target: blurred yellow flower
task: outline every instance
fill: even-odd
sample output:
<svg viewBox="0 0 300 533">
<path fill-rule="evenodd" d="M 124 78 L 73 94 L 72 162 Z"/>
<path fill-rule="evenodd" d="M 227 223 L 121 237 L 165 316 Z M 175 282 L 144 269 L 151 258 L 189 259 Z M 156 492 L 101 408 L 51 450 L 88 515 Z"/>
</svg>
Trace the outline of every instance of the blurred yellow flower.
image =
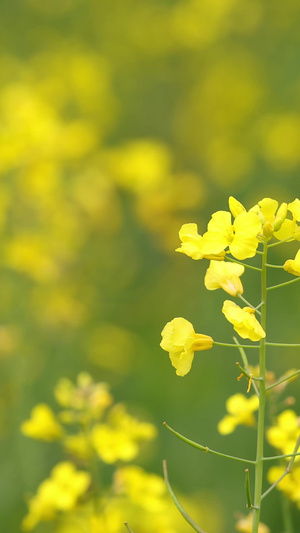
<svg viewBox="0 0 300 533">
<path fill-rule="evenodd" d="M 181 246 L 174 251 L 183 253 L 192 258 L 196 260 L 204 258 L 218 260 L 223 260 L 225 256 L 224 250 L 216 254 L 212 253 L 208 254 L 203 253 L 202 248 L 202 241 L 203 237 L 198 234 L 197 224 L 193 223 L 189 223 L 182 226 L 179 232 L 179 236 L 182 242 Z"/>
<path fill-rule="evenodd" d="M 151 440 L 156 436 L 156 428 L 152 424 L 139 421 L 127 413 L 123 405 L 117 403 L 110 413 L 107 422 L 102 424 L 95 424 L 91 433 L 91 441 L 96 452 L 103 461 L 109 464 L 116 462 L 117 460 L 128 461 L 136 457 L 139 452 L 139 443 L 144 441 Z"/>
<path fill-rule="evenodd" d="M 226 408 L 229 414 L 224 417 L 218 424 L 218 430 L 220 434 L 225 435 L 232 433 L 238 425 L 255 426 L 255 418 L 253 412 L 257 410 L 259 406 L 259 400 L 257 396 L 253 395 L 252 397 L 248 398 L 242 394 L 238 393 L 228 398 L 226 402 Z"/>
<path fill-rule="evenodd" d="M 76 435 L 69 435 L 64 438 L 63 443 L 64 448 L 66 452 L 74 457 L 78 458 L 82 460 L 89 460 L 93 453 L 89 437 L 88 435 L 81 433 Z"/>
<path fill-rule="evenodd" d="M 252 533 L 253 515 L 252 513 L 247 516 L 248 517 L 242 516 L 244 517 L 239 518 L 235 525 L 236 530 L 241 533 Z M 268 526 L 261 522 L 260 521 L 258 528 L 258 533 L 270 533 L 270 530 Z"/>
<path fill-rule="evenodd" d="M 47 441 L 54 441 L 60 439 L 62 436 L 63 432 L 62 428 L 58 422 L 53 412 L 48 405 L 44 404 L 37 404 L 33 409 L 31 413 L 31 418 L 23 422 L 21 426 L 21 430 L 24 435 L 33 438 L 40 440 Z"/>
<path fill-rule="evenodd" d="M 163 478 L 155 474 L 146 473 L 142 468 L 133 465 L 120 468 L 115 472 L 114 479 L 114 485 L 117 493 L 128 495 L 131 501 L 139 505 L 143 508 L 153 513 L 162 511 L 165 506 L 164 497 L 166 494 L 166 486 Z"/>
<path fill-rule="evenodd" d="M 91 481 L 90 475 L 84 471 L 77 470 L 72 463 L 67 461 L 58 464 L 54 467 L 49 478 L 42 482 L 37 491 L 36 495 L 31 498 L 28 502 L 29 512 L 22 521 L 22 529 L 25 531 L 31 531 L 40 521 L 47 520 L 53 520 L 56 516 L 58 511 L 67 512 L 75 508 L 78 500 L 86 491 Z"/>
<path fill-rule="evenodd" d="M 226 300 L 223 305 L 222 311 L 229 322 L 233 324 L 235 331 L 243 338 L 247 338 L 253 341 L 257 341 L 265 337 L 266 335 L 263 329 L 260 324 L 254 316 L 255 310 L 249 307 L 241 308 L 233 302 Z"/>
<path fill-rule="evenodd" d="M 231 254 L 236 258 L 241 260 L 255 256 L 257 247 L 259 243 L 257 236 L 261 229 L 261 223 L 258 217 L 255 213 L 247 212 L 240 213 L 235 219 L 233 225 L 231 219 L 231 213 L 226 211 L 219 211 L 214 213 L 207 227 L 208 231 L 203 236 L 201 246 L 203 253 L 207 255 L 220 253 L 228 247 Z"/>
<path fill-rule="evenodd" d="M 231 263 L 223 261 L 214 261 L 212 260 L 208 269 L 207 270 L 204 280 L 205 287 L 209 290 L 213 290 L 221 288 L 226 292 L 232 296 L 238 296 L 238 294 L 243 294 L 243 287 L 241 282 L 240 277 L 244 272 L 244 266 L 235 263 Z"/>
<path fill-rule="evenodd" d="M 291 472 L 287 475 L 278 483 L 277 488 L 283 492 L 290 499 L 297 504 L 298 508 L 300 508 L 300 466 L 297 464 L 293 466 Z M 269 483 L 273 484 L 286 472 L 286 467 L 277 465 L 270 468 L 267 474 L 267 478 Z"/>
<path fill-rule="evenodd" d="M 194 356 L 194 351 L 209 350 L 213 345 L 213 340 L 210 336 L 202 334 L 196 334 L 192 324 L 182 317 L 178 317 L 167 323 L 162 332 L 162 340 L 160 345 L 164 350 L 169 352 L 170 359 L 172 364 L 175 367 L 177 376 L 184 376 L 190 371 Z"/>
<path fill-rule="evenodd" d="M 294 260 L 290 259 L 285 262 L 283 266 L 284 270 L 296 276 L 300 276 L 300 249 L 299 249 L 296 255 Z"/>
<path fill-rule="evenodd" d="M 278 416 L 276 420 L 276 424 L 269 428 L 266 433 L 266 436 L 269 443 L 276 448 L 282 451 L 283 454 L 288 454 L 293 452 L 297 439 L 299 435 L 299 419 L 296 413 L 293 410 L 289 409 L 284 411 Z"/>
</svg>

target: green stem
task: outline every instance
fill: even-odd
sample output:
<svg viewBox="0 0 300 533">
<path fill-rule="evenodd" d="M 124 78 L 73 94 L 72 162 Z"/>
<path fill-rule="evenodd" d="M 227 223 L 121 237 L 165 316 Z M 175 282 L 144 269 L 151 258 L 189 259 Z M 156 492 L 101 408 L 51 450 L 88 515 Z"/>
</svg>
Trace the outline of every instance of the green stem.
<svg viewBox="0 0 300 533">
<path fill-rule="evenodd" d="M 295 376 L 297 376 L 300 372 L 300 370 L 298 370 L 293 373 L 282 379 L 271 385 L 266 388 L 266 392 L 267 391 L 288 380 Z"/>
<path fill-rule="evenodd" d="M 124 524 L 126 528 L 129 532 L 129 533 L 133 533 L 133 530 L 132 530 L 127 522 L 124 522 Z"/>
<path fill-rule="evenodd" d="M 197 533 L 205 533 L 196 523 L 185 510 L 177 498 L 169 482 L 168 475 L 166 459 L 163 462 L 163 470 L 165 482 L 169 493 L 175 505 L 183 517 L 191 526 Z"/>
<path fill-rule="evenodd" d="M 261 271 L 261 268 L 255 267 L 251 265 L 249 265 L 235 259 L 231 258 L 227 256 L 226 255 L 226 259 L 230 261 L 241 265 L 247 268 L 258 271 Z"/>
<path fill-rule="evenodd" d="M 260 345 L 244 345 L 234 344 L 222 343 L 214 341 L 213 340 L 213 344 L 217 346 L 232 347 L 246 349 L 244 348 L 250 349 L 248 348 L 257 349 L 261 348 L 258 346 Z"/>
<path fill-rule="evenodd" d="M 291 242 L 295 239 L 290 237 L 281 241 L 276 242 L 269 245 L 268 244 L 268 248 L 269 248 L 280 245 L 281 244 L 287 242 Z"/>
<path fill-rule="evenodd" d="M 260 514 L 263 476 L 263 464 L 264 442 L 265 410 L 266 389 L 265 384 L 266 362 L 266 339 L 262 338 L 260 342 L 259 360 L 260 372 L 260 378 L 262 378 L 260 385 L 259 410 L 258 416 L 257 437 L 256 462 L 255 467 L 255 480 L 254 497 L 253 520 L 252 533 L 258 533 Z M 267 250 L 268 252 L 267 242 L 264 242 L 262 261 L 261 278 L 261 300 L 262 304 L 261 309 L 261 325 L 265 332 L 266 330 L 266 309 L 267 287 Z"/>
<path fill-rule="evenodd" d="M 266 342 L 267 347 L 268 346 L 281 347 L 300 347 L 300 344 L 294 344 L 278 343 L 274 343 Z"/>
<path fill-rule="evenodd" d="M 283 269 L 283 266 L 282 265 L 278 265 L 266 264 L 266 267 L 277 269 Z"/>
<path fill-rule="evenodd" d="M 255 306 L 254 306 L 249 302 L 240 294 L 238 294 L 238 297 L 248 306 L 255 310 L 259 315 L 261 315 L 260 310 L 259 312 Z"/>
<path fill-rule="evenodd" d="M 296 281 L 300 280 L 300 277 L 296 277 L 298 278 L 295 278 L 286 282 L 281 283 L 273 286 L 268 287 L 267 290 L 268 291 L 279 288 L 283 287 L 296 282 Z"/>
<path fill-rule="evenodd" d="M 172 428 L 165 422 L 162 424 L 171 432 L 181 440 L 186 443 L 195 448 L 205 452 L 208 453 L 226 458 L 249 464 L 255 464 L 255 461 L 242 458 L 222 453 L 211 449 L 206 446 L 204 446 L 193 441 L 185 437 L 181 434 L 176 431 Z"/>
<path fill-rule="evenodd" d="M 300 456 L 300 452 L 295 452 L 297 453 L 286 454 L 275 456 L 264 457 L 263 460 L 264 461 L 280 460 L 283 459 L 287 458 L 292 457 Z"/>
</svg>

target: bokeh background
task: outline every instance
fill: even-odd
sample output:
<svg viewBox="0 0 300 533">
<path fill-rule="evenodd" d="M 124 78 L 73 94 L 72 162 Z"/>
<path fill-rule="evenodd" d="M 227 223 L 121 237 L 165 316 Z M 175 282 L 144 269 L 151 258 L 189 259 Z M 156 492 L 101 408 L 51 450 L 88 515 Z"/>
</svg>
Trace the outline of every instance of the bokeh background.
<svg viewBox="0 0 300 533">
<path fill-rule="evenodd" d="M 24 493 L 33 492 L 61 455 L 58 448 L 25 439 L 18 427 L 36 403 L 47 402 L 54 407 L 53 388 L 61 376 L 74 379 L 79 371 L 89 371 L 96 380 L 109 382 L 115 397 L 158 426 L 160 435 L 144 466 L 161 474 L 161 459 L 167 457 L 172 484 L 183 493 L 197 493 L 200 502 L 213 501 L 220 519 L 219 533 L 233 531 L 234 511 L 245 509 L 244 468 L 190 449 L 161 427 L 164 420 L 188 437 L 228 453 L 254 456 L 254 432 L 241 427 L 230 437 L 220 437 L 215 426 L 225 412 L 225 399 L 236 392 L 245 392 L 246 382 L 236 383 L 236 354 L 220 348 L 197 354 L 192 372 L 184 378 L 176 377 L 167 356 L 159 347 L 161 327 L 177 315 L 191 320 L 197 330 L 229 343 L 233 330 L 220 313 L 224 294 L 204 291 L 203 276 L 207 265 L 173 252 L 179 244 L 178 231 L 183 222 L 197 222 L 202 233 L 212 212 L 226 208 L 230 193 L 249 207 L 265 196 L 288 202 L 299 196 L 300 133 L 300 3 L 296 0 L 51 0 L 4 0 L 1 5 L 0 34 L 1 51 L 0 88 L 0 186 L 1 274 L 0 278 L 1 452 L 0 508 L 3 531 L 17 532 L 25 512 Z M 274 341 L 299 341 L 299 293 L 294 286 L 271 296 L 270 324 Z M 296 351 L 284 352 L 273 349 L 268 366 L 280 373 L 299 364 Z M 267 501 L 263 518 L 275 533 L 281 531 L 278 493 Z M 255 297 L 256 275 L 244 275 L 245 296 Z M 295 255 L 295 245 L 273 254 L 273 263 Z M 297 395 L 297 382 L 293 383 L 289 393 Z M 275 272 L 272 278 L 281 281 L 281 273 Z"/>
</svg>

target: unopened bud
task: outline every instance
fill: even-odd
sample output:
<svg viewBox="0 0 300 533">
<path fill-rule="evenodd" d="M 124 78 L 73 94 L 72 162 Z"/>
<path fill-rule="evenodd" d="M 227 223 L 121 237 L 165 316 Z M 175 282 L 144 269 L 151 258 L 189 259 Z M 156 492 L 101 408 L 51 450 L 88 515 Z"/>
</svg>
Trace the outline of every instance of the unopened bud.
<svg viewBox="0 0 300 533">
<path fill-rule="evenodd" d="M 263 235 L 268 238 L 272 236 L 274 231 L 274 229 L 273 225 L 269 222 L 268 221 L 264 224 L 263 229 Z"/>
<path fill-rule="evenodd" d="M 246 210 L 245 207 L 237 200 L 232 196 L 230 196 L 229 199 L 229 208 L 234 218 L 235 218 L 240 214 L 247 211 Z"/>
<path fill-rule="evenodd" d="M 286 219 L 288 207 L 286 202 L 285 204 L 285 202 L 281 204 L 277 212 L 274 222 L 274 231 L 278 231 L 281 227 L 285 219 Z"/>
</svg>

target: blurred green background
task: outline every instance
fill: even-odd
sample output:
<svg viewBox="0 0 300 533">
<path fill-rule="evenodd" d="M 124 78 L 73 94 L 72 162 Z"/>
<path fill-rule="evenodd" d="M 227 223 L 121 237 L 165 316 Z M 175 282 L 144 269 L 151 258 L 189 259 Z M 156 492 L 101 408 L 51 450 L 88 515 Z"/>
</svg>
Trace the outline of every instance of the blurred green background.
<svg viewBox="0 0 300 533">
<path fill-rule="evenodd" d="M 108 381 L 117 400 L 125 401 L 132 411 L 147 417 L 159 427 L 159 439 L 145 467 L 161 473 L 161 459 L 167 457 L 171 482 L 184 493 L 199 492 L 199 499 L 214 495 L 222 521 L 220 533 L 233 531 L 234 511 L 245 511 L 244 468 L 187 448 L 160 426 L 164 420 L 188 437 L 225 452 L 254 456 L 254 431 L 240 427 L 232 436 L 220 437 L 215 426 L 225 412 L 225 399 L 236 392 L 245 392 L 246 382 L 236 383 L 236 354 L 218 347 L 196 355 L 192 372 L 184 378 L 176 377 L 167 356 L 159 347 L 160 333 L 166 322 L 179 315 L 193 321 L 196 331 L 212 335 L 216 340 L 230 342 L 233 331 L 220 312 L 225 294 L 206 292 L 203 285 L 205 262 L 195 262 L 173 251 L 179 245 L 178 230 L 183 222 L 197 222 L 202 233 L 212 212 L 227 208 L 227 198 L 232 194 L 249 207 L 265 196 L 291 202 L 299 193 L 300 135 L 300 3 L 296 0 L 160 0 L 2 0 L 0 26 L 1 59 L 0 198 L 1 256 L 0 296 L 1 432 L 1 525 L 3 531 L 16 532 L 25 512 L 24 493 L 33 492 L 61 454 L 55 446 L 33 442 L 20 435 L 19 426 L 36 403 L 47 402 L 54 407 L 53 387 L 61 376 L 74 379 L 79 371 L 89 371 L 97 381 Z M 292 287 L 271 295 L 270 325 L 274 341 L 298 341 L 299 291 Z M 273 348 L 268 367 L 281 372 L 298 365 L 297 351 L 281 352 Z M 262 518 L 275 533 L 281 531 L 277 492 L 266 504 Z M 255 292 L 256 275 L 244 274 L 245 298 Z M 273 255 L 273 263 L 294 256 L 297 246 L 290 247 Z M 297 381 L 291 385 L 290 393 L 297 395 Z M 274 280 L 283 280 L 283 273 L 274 272 Z"/>
</svg>

